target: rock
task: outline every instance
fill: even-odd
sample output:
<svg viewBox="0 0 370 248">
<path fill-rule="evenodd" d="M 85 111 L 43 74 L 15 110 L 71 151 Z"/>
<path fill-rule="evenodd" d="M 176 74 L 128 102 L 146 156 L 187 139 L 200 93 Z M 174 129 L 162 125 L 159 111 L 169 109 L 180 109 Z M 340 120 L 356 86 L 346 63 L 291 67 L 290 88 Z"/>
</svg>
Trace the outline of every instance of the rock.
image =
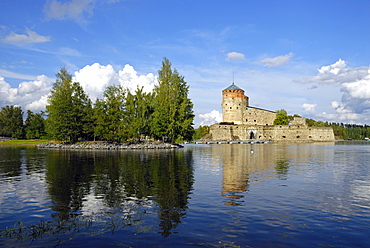
<svg viewBox="0 0 370 248">
<path fill-rule="evenodd" d="M 50 142 L 46 143 L 35 145 L 39 148 L 65 149 L 98 149 L 107 150 L 130 149 L 173 149 L 182 148 L 183 146 L 178 144 L 162 143 L 149 142 L 137 143 L 117 144 L 119 143 L 99 143 L 83 142 L 74 144 L 64 143 L 59 143 Z"/>
</svg>

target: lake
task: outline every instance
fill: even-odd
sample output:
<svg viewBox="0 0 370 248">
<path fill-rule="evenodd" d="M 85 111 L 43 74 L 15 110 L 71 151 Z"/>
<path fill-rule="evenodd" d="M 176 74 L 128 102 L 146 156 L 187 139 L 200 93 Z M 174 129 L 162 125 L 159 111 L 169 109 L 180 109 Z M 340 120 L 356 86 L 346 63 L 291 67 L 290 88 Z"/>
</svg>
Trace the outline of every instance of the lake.
<svg viewBox="0 0 370 248">
<path fill-rule="evenodd" d="M 37 149 L 33 147 L 0 146 L 0 246 L 5 247 L 163 247 L 370 247 L 370 142 L 337 142 L 332 143 L 282 144 L 233 144 L 201 145 L 187 144 L 184 148 L 175 150 L 143 150 L 109 151 Z"/>
</svg>

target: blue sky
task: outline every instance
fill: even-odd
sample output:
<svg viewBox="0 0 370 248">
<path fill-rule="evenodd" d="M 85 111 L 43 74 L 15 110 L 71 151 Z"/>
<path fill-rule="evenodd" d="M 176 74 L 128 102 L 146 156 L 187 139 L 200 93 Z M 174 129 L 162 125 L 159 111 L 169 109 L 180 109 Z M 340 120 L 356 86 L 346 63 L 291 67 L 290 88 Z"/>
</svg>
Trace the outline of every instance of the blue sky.
<svg viewBox="0 0 370 248">
<path fill-rule="evenodd" d="M 7 105 L 20 105 L 24 111 L 28 109 L 35 111 L 44 110 L 51 87 L 55 80 L 55 75 L 63 65 L 84 88 L 95 102 L 107 85 L 120 84 L 132 89 L 139 85 L 150 91 L 155 85 L 163 57 L 167 57 L 188 83 L 196 117 L 195 125 L 210 124 L 220 121 L 221 107 L 221 91 L 234 81 L 249 97 L 251 106 L 272 110 L 285 109 L 289 113 L 324 121 L 363 124 L 370 124 L 370 14 L 370 1 L 309 1 L 195 0 L 55 0 L 1 0 L 0 8 L 0 107 Z"/>
</svg>

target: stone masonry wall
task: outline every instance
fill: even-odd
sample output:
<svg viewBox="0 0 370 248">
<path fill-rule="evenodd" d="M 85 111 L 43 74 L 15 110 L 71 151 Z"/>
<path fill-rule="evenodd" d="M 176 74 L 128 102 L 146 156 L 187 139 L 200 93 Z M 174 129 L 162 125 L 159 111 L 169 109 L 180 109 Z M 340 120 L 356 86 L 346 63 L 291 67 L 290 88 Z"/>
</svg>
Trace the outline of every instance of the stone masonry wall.
<svg viewBox="0 0 370 248">
<path fill-rule="evenodd" d="M 303 126 L 299 125 L 282 125 L 268 126 L 230 125 L 223 125 L 215 124 L 210 126 L 210 133 L 212 136 L 212 140 L 239 140 L 258 139 L 262 140 L 279 141 L 296 142 L 303 141 L 301 142 L 312 141 L 335 141 L 334 134 L 332 128 L 312 127 Z"/>
<path fill-rule="evenodd" d="M 247 107 L 244 112 L 242 119 L 242 124 L 251 125 L 273 125 L 274 121 L 276 117 L 276 113 L 275 112 L 261 109 L 252 107 Z"/>
</svg>

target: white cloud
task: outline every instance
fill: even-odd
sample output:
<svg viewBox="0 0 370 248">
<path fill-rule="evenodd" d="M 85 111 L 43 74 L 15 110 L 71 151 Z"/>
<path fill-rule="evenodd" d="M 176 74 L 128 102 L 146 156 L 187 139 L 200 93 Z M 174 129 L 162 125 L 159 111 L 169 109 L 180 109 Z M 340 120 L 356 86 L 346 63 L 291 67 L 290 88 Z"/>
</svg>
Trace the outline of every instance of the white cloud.
<svg viewBox="0 0 370 248">
<path fill-rule="evenodd" d="M 226 60 L 229 61 L 237 60 L 241 60 L 245 59 L 245 55 L 241 53 L 235 52 L 231 52 L 226 55 Z"/>
<path fill-rule="evenodd" d="M 64 48 L 60 48 L 60 52 L 62 55 L 73 56 L 77 57 L 81 56 L 81 53 L 80 52 L 76 50 L 71 48 L 63 47 Z"/>
<path fill-rule="evenodd" d="M 40 91 L 50 86 L 51 85 L 51 81 L 48 77 L 44 75 L 39 75 L 41 76 L 37 76 L 37 79 L 33 81 L 27 81 L 20 83 L 18 89 L 18 93 L 20 96 L 24 96 L 28 94 L 32 94 Z"/>
<path fill-rule="evenodd" d="M 36 77 L 35 76 L 22 74 L 16 73 L 9 71 L 1 69 L 0 70 L 0 75 L 4 77 L 11 78 L 26 80 L 32 80 Z"/>
<path fill-rule="evenodd" d="M 2 40 L 3 42 L 8 43 L 16 44 L 33 43 L 38 43 L 47 42 L 51 40 L 52 39 L 48 36 L 44 36 L 40 35 L 35 32 L 28 29 L 26 29 L 26 34 L 17 34 L 13 32 L 12 32 Z"/>
<path fill-rule="evenodd" d="M 101 98 L 104 90 L 107 86 L 111 85 L 118 84 L 118 78 L 116 73 L 111 65 L 104 66 L 97 63 L 92 64 L 94 65 L 88 65 L 78 71 L 74 72 L 75 76 L 73 79 L 75 82 L 79 82 L 86 92 L 90 97 L 93 102 L 97 97 Z"/>
<path fill-rule="evenodd" d="M 297 82 L 312 83 L 319 87 L 325 85 L 339 85 L 342 93 L 341 101 L 331 101 L 331 107 L 335 112 L 335 114 L 328 114 L 324 113 L 316 115 L 323 118 L 342 121 L 349 123 L 350 122 L 369 120 L 369 116 L 366 115 L 370 112 L 370 67 L 358 67 L 352 68 L 347 65 L 346 61 L 340 59 L 331 65 L 323 66 L 316 71 L 318 71 L 317 75 L 298 79 Z"/>
<path fill-rule="evenodd" d="M 154 88 L 154 86 L 157 82 L 157 77 L 151 73 L 149 73 L 146 75 L 138 75 L 138 74 L 131 65 L 126 64 L 122 69 L 117 72 L 114 69 L 112 65 L 103 66 L 98 63 L 94 63 L 96 64 L 86 66 L 80 70 L 75 72 L 75 76 L 73 79 L 74 81 L 79 82 L 84 89 L 90 96 L 93 102 L 97 97 L 101 98 L 104 90 L 107 86 L 114 85 L 121 85 L 129 90 L 133 93 L 139 87 L 143 87 L 145 92 L 151 92 Z"/>
<path fill-rule="evenodd" d="M 267 58 L 260 61 L 265 64 L 264 65 L 264 66 L 269 67 L 276 67 L 281 66 L 287 63 L 292 58 L 294 54 L 292 53 L 288 53 L 290 54 L 275 57 L 273 58 Z"/>
<path fill-rule="evenodd" d="M 131 65 L 126 64 L 123 69 L 118 72 L 118 76 L 120 84 L 124 87 L 129 89 L 133 94 L 137 87 L 141 88 L 142 87 L 145 92 L 151 92 L 154 88 L 155 84 L 157 84 L 157 78 L 154 74 L 150 73 L 146 75 L 138 75 L 137 73 Z"/>
<path fill-rule="evenodd" d="M 220 112 L 216 110 L 212 110 L 210 113 L 202 114 L 200 114 L 198 115 L 200 119 L 203 119 L 199 125 L 203 125 L 201 126 L 207 125 L 211 125 L 222 121 L 222 114 Z"/>
<path fill-rule="evenodd" d="M 310 113 L 308 114 L 315 113 L 315 109 L 317 105 L 318 104 L 311 104 L 305 103 L 302 105 L 302 109 L 303 109 L 305 113 Z"/>
<path fill-rule="evenodd" d="M 157 82 L 157 77 L 151 73 L 144 75 L 139 75 L 130 64 L 125 65 L 121 70 L 117 71 L 109 64 L 105 66 L 98 63 L 94 63 L 96 64 L 88 65 L 78 71 L 74 72 L 73 81 L 80 83 L 93 102 L 95 101 L 97 97 L 102 98 L 103 92 L 107 86 L 114 85 L 121 85 L 126 88 L 127 88 L 133 93 L 139 87 L 143 87 L 145 92 L 151 92 Z M 5 81 L 4 77 L 0 77 L 0 106 L 11 105 L 16 105 L 21 106 L 24 111 L 27 110 L 37 111 L 44 110 L 47 104 L 47 99 L 53 84 L 52 79 L 51 79 L 44 75 L 40 75 L 34 80 L 23 81 L 16 88 L 12 88 L 10 84 Z"/>
<path fill-rule="evenodd" d="M 332 65 L 323 66 L 317 70 L 319 72 L 316 76 L 300 78 L 294 81 L 298 82 L 307 83 L 330 84 L 340 84 L 350 82 L 350 83 L 355 81 L 360 80 L 369 75 L 369 67 L 361 67 L 353 68 L 347 67 L 346 61 L 340 59 Z"/>
<path fill-rule="evenodd" d="M 52 80 L 44 75 L 39 75 L 36 80 L 30 81 L 25 81 L 19 84 L 18 88 L 13 88 L 5 81 L 3 77 L 0 77 L 0 106 L 9 105 L 16 105 L 21 106 L 23 110 L 30 109 L 28 110 L 36 111 L 45 110 L 47 96 L 50 92 L 51 88 Z"/>
<path fill-rule="evenodd" d="M 93 14 L 93 10 L 95 6 L 95 0 L 73 0 L 69 2 L 63 3 L 56 0 L 50 0 L 46 2 L 44 8 L 44 12 L 46 15 L 46 19 L 49 20 L 53 19 L 60 20 L 71 20 L 81 24 L 85 23 L 85 15 L 91 16 Z"/>
</svg>

